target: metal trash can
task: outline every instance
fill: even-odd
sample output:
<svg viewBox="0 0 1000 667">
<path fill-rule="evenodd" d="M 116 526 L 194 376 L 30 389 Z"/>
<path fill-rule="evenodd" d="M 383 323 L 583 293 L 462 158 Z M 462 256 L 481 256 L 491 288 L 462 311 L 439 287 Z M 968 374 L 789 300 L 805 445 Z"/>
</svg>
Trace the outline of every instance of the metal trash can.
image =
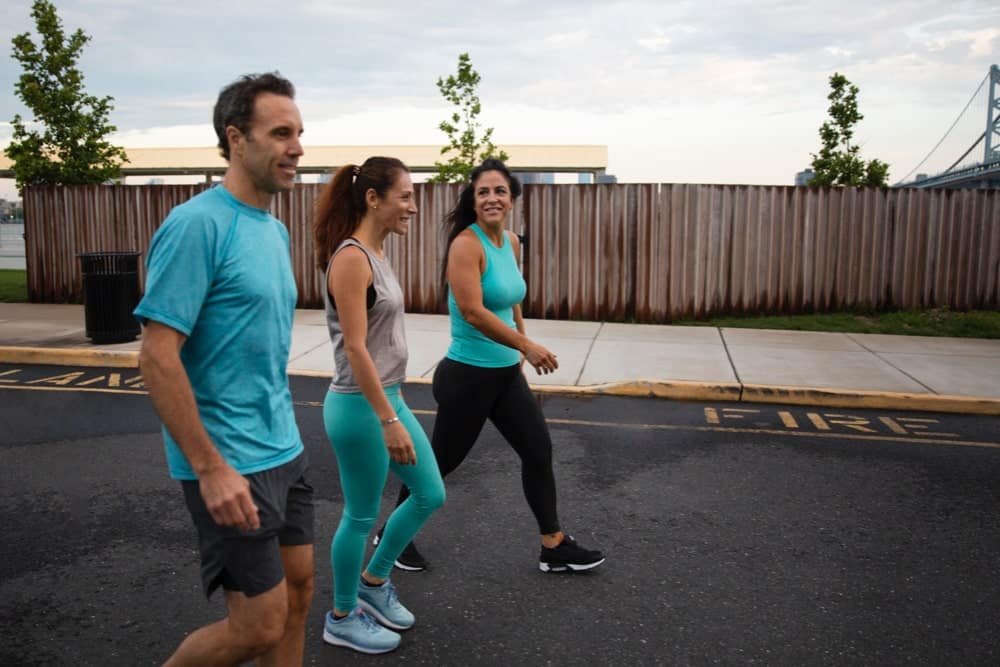
<svg viewBox="0 0 1000 667">
<path fill-rule="evenodd" d="M 119 343 L 133 341 L 141 331 L 139 322 L 132 314 L 139 301 L 138 263 L 140 252 L 92 252 L 79 254 L 82 272 L 86 330 L 86 335 L 95 344 Z"/>
</svg>

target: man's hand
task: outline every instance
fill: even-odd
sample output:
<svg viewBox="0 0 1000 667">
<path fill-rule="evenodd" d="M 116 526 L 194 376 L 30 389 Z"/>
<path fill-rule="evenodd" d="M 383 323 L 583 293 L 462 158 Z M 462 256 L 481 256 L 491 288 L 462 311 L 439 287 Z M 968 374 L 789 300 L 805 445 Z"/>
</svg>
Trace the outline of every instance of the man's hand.
<svg viewBox="0 0 1000 667">
<path fill-rule="evenodd" d="M 260 526 L 258 510 L 252 499 L 249 482 L 230 465 L 224 463 L 199 476 L 200 491 L 210 514 L 215 522 L 222 526 L 234 527 L 242 531 L 257 530 Z"/>
<path fill-rule="evenodd" d="M 180 358 L 180 351 L 186 340 L 186 336 L 166 325 L 151 320 L 144 329 L 140 361 L 140 370 L 155 409 L 199 479 L 200 493 L 212 518 L 218 525 L 232 527 L 245 531 L 258 529 L 260 525 L 257 509 L 253 502 L 248 481 L 233 469 L 220 454 L 201 421 L 191 384 Z"/>
</svg>

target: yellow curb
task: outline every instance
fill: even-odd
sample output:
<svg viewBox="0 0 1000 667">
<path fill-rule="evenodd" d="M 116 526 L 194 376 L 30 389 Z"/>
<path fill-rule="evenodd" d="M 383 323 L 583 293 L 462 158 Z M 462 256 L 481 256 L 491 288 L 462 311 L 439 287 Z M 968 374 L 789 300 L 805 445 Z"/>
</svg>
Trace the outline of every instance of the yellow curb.
<svg viewBox="0 0 1000 667">
<path fill-rule="evenodd" d="M 740 401 L 741 386 L 737 383 L 713 383 L 686 381 L 635 380 L 594 385 L 548 385 L 534 384 L 530 386 L 535 393 L 570 395 L 605 395 L 672 399 L 698 401 Z"/>
<path fill-rule="evenodd" d="M 751 403 L 779 403 L 825 407 L 886 409 L 988 415 L 1000 415 L 1000 399 L 931 394 L 795 387 L 745 384 L 743 388 L 741 401 Z"/>
<path fill-rule="evenodd" d="M 855 390 L 712 382 L 636 380 L 595 385 L 554 385 L 532 384 L 531 389 L 538 394 L 589 396 L 604 395 L 657 398 L 692 401 L 724 401 L 754 403 L 770 403 L 825 407 L 887 409 L 985 415 L 1000 415 L 1000 399 L 995 398 Z M 0 363 L 122 368 L 138 368 L 138 351 L 0 346 Z M 289 369 L 289 375 L 323 378 L 331 378 L 331 372 Z M 415 377 L 404 380 L 408 384 L 431 384 L 431 378 Z"/>
<path fill-rule="evenodd" d="M 72 365 L 88 367 L 138 368 L 138 359 L 139 353 L 135 351 L 50 348 L 20 347 L 0 347 L 0 363 L 16 364 L 63 365 Z"/>
</svg>

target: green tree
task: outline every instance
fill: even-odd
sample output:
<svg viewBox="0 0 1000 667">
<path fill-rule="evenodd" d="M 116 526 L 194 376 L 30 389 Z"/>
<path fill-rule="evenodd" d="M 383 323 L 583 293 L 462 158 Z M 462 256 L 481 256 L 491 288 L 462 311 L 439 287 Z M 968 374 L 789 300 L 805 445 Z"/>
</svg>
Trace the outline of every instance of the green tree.
<svg viewBox="0 0 1000 667">
<path fill-rule="evenodd" d="M 437 86 L 444 98 L 457 107 L 449 119 L 440 123 L 439 128 L 448 136 L 448 145 L 441 149 L 441 155 L 451 154 L 446 162 L 434 162 L 438 172 L 429 180 L 436 182 L 467 182 L 473 168 L 483 160 L 491 156 L 505 161 L 510 157 L 492 143 L 493 128 L 484 129 L 480 138 L 479 133 L 481 127 L 478 118 L 481 111 L 481 105 L 476 89 L 481 80 L 480 75 L 474 70 L 468 52 L 459 55 L 457 74 L 437 79 Z"/>
<path fill-rule="evenodd" d="M 860 147 L 852 143 L 855 125 L 864 118 L 858 108 L 857 98 L 859 89 L 844 76 L 835 72 L 830 78 L 831 91 L 828 97 L 830 104 L 828 111 L 830 120 L 824 122 L 819 131 L 822 147 L 819 154 L 812 154 L 813 159 L 811 165 L 816 175 L 808 183 L 814 185 L 862 186 L 884 187 L 888 185 L 889 166 L 876 158 L 866 163 L 859 155 Z"/>
<path fill-rule="evenodd" d="M 22 66 L 23 72 L 15 86 L 15 93 L 33 113 L 35 129 L 30 129 L 18 113 L 12 121 L 13 137 L 4 152 L 12 161 L 17 188 L 21 192 L 25 186 L 40 184 L 90 184 L 101 183 L 119 176 L 121 164 L 127 160 L 125 151 L 104 139 L 106 135 L 117 129 L 106 120 L 113 107 L 111 97 L 98 98 L 85 93 L 82 74 L 76 65 L 82 49 L 90 39 L 80 28 L 67 38 L 54 5 L 46 0 L 34 0 L 31 13 L 41 40 L 37 47 L 28 32 L 13 37 L 13 56 Z"/>
</svg>

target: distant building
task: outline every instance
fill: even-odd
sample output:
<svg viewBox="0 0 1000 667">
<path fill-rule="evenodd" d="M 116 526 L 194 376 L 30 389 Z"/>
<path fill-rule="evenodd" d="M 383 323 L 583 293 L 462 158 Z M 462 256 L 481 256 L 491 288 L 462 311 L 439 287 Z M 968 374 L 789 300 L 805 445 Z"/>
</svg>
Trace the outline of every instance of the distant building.
<svg viewBox="0 0 1000 667">
<path fill-rule="evenodd" d="M 515 174 L 522 184 L 551 184 L 555 182 L 554 174 L 550 172 L 514 172 Z"/>
<path fill-rule="evenodd" d="M 21 207 L 20 201 L 9 201 L 3 198 L 0 198 L 0 220 L 8 221 L 17 217 Z"/>
<path fill-rule="evenodd" d="M 524 172 L 518 171 L 514 172 L 522 184 L 598 184 L 617 183 L 617 179 L 614 175 L 608 174 L 601 168 L 593 172 L 568 173 L 560 172 Z"/>
<path fill-rule="evenodd" d="M 215 146 L 125 148 L 128 160 L 120 169 L 125 182 L 145 182 L 150 177 L 168 177 L 167 182 L 188 183 L 208 183 L 222 177 L 228 166 Z M 504 144 L 496 147 L 509 155 L 507 166 L 518 174 L 536 173 L 551 174 L 524 182 L 547 183 L 576 182 L 578 173 L 592 173 L 596 180 L 607 167 L 607 145 L 566 145 Z M 407 164 L 412 175 L 437 173 L 436 163 L 442 158 L 440 145 L 418 145 L 378 146 L 350 145 L 346 146 L 307 146 L 297 165 L 297 174 L 317 177 L 345 164 L 360 164 L 370 155 L 392 155 Z M 0 153 L 0 178 L 13 178 L 12 162 Z M 315 182 L 303 178 L 300 182 Z"/>
<path fill-rule="evenodd" d="M 804 171 L 798 172 L 795 176 L 795 186 L 803 186 L 808 185 L 811 180 L 815 177 L 815 172 L 810 168 L 806 168 Z"/>
</svg>

